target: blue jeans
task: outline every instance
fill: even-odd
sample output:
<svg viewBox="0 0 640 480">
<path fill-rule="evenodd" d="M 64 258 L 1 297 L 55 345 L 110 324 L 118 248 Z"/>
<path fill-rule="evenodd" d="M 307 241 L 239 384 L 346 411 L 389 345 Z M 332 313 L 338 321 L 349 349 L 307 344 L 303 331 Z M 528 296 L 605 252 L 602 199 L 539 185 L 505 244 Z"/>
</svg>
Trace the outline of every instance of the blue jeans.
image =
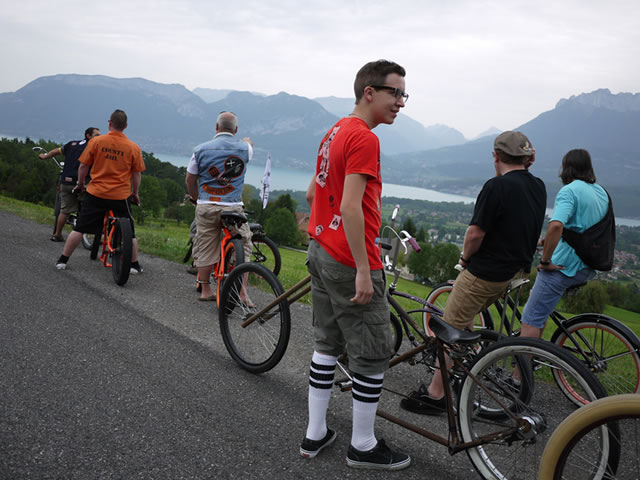
<svg viewBox="0 0 640 480">
<path fill-rule="evenodd" d="M 596 272 L 592 269 L 587 267 L 581 270 L 573 277 L 569 277 L 558 271 L 552 272 L 543 270 L 539 271 L 528 300 L 523 310 L 522 318 L 522 322 L 537 328 L 544 328 L 548 317 L 554 309 L 559 300 L 566 289 L 572 286 L 584 283 L 594 278 Z"/>
</svg>

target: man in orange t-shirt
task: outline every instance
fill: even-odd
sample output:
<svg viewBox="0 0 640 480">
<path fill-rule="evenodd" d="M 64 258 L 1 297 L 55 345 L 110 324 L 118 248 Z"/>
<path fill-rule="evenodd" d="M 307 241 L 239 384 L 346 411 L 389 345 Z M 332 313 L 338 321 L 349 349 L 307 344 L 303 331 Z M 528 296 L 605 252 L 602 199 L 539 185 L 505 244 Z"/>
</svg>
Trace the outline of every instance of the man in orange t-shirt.
<svg viewBox="0 0 640 480">
<path fill-rule="evenodd" d="M 79 192 L 84 190 L 84 183 L 88 172 L 91 167 L 91 179 L 82 208 L 73 231 L 68 237 L 64 247 L 63 253 L 56 263 L 56 268 L 60 270 L 66 269 L 68 259 L 80 242 L 83 233 L 94 234 L 102 224 L 105 212 L 112 209 L 117 216 L 130 218 L 133 231 L 134 226 L 127 199 L 131 198 L 132 203 L 139 203 L 138 192 L 141 180 L 141 173 L 145 168 L 140 148 L 122 132 L 128 127 L 126 113 L 121 110 L 114 110 L 109 121 L 109 133 L 95 139 L 87 146 L 79 160 L 81 164 L 78 170 L 78 180 L 76 188 Z M 143 273 L 138 260 L 138 247 L 134 230 L 131 273 Z"/>
<path fill-rule="evenodd" d="M 354 87 L 356 105 L 352 114 L 338 121 L 325 136 L 319 148 L 316 170 L 307 192 L 311 213 L 308 232 L 312 239 L 308 249 L 308 267 L 312 280 L 314 348 L 309 377 L 309 419 L 300 452 L 303 457 L 312 458 L 336 439 L 336 432 L 326 426 L 326 417 L 338 356 L 346 351 L 353 376 L 352 398 L 353 412 L 351 441 L 347 453 L 347 465 L 351 467 L 395 470 L 408 467 L 411 461 L 409 455 L 391 448 L 374 434 L 374 422 L 384 374 L 392 354 L 389 324 L 389 307 L 386 300 L 384 272 L 376 242 L 381 224 L 381 199 L 380 150 L 378 138 L 371 130 L 381 123 L 392 124 L 408 97 L 405 91 L 405 69 L 393 62 L 381 60 L 364 65 L 356 76 Z"/>
</svg>

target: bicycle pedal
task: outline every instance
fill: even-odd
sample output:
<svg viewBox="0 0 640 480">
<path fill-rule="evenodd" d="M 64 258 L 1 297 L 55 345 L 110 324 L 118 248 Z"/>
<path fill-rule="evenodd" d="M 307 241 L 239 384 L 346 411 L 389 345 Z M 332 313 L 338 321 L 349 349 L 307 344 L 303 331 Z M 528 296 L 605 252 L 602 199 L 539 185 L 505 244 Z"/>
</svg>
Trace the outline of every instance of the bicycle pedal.
<svg viewBox="0 0 640 480">
<path fill-rule="evenodd" d="M 335 385 L 339 387 L 342 392 L 350 391 L 352 388 L 352 381 L 348 379 L 343 379 L 335 381 Z"/>
</svg>

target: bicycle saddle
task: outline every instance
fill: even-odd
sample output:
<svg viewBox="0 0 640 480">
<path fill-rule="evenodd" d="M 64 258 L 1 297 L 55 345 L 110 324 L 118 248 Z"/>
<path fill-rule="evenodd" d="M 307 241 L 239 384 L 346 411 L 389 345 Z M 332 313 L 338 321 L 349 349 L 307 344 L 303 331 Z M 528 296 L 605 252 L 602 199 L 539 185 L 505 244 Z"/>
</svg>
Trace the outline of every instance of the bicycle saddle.
<svg viewBox="0 0 640 480">
<path fill-rule="evenodd" d="M 466 330 L 461 330 L 454 327 L 443 321 L 442 319 L 435 315 L 431 315 L 429 325 L 435 336 L 447 344 L 463 344 L 474 343 L 480 339 L 480 332 L 470 332 Z"/>
<path fill-rule="evenodd" d="M 222 213 L 221 216 L 222 221 L 228 224 L 238 227 L 243 223 L 247 222 L 247 218 L 244 214 L 232 212 L 227 213 Z"/>
</svg>

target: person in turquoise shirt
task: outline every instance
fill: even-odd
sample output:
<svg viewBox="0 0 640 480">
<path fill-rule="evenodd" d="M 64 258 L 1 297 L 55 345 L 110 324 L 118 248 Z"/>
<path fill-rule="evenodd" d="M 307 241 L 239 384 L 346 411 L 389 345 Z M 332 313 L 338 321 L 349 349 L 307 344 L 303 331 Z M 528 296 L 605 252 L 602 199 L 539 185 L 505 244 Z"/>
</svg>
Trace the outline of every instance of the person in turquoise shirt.
<svg viewBox="0 0 640 480">
<path fill-rule="evenodd" d="M 589 152 L 582 149 L 575 149 L 568 152 L 563 158 L 560 176 L 563 186 L 556 196 L 553 215 L 550 221 L 535 283 L 523 311 L 521 336 L 540 338 L 549 316 L 567 288 L 587 282 L 595 276 L 595 271 L 583 262 L 572 247 L 561 238 L 564 227 L 579 232 L 583 232 L 601 220 L 607 213 L 609 201 L 606 191 L 597 183 Z"/>
</svg>

